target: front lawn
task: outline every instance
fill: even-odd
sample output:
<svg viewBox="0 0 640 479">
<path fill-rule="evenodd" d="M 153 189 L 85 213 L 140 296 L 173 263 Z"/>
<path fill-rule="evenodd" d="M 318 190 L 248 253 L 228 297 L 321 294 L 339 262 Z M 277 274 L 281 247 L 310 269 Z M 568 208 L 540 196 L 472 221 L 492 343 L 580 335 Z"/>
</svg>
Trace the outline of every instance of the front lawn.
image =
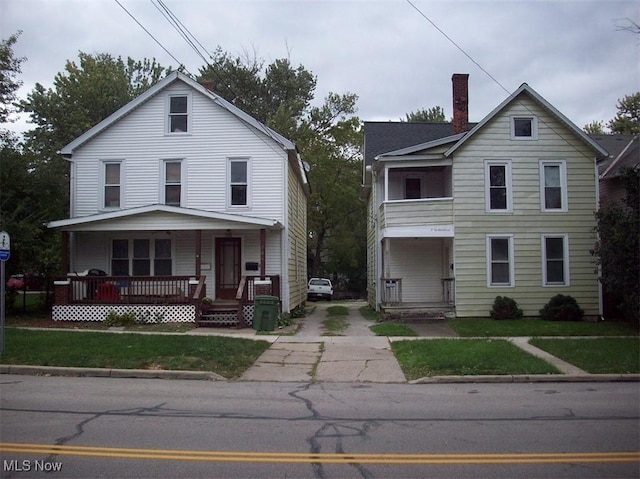
<svg viewBox="0 0 640 479">
<path fill-rule="evenodd" d="M 1 364 L 127 369 L 154 369 L 210 371 L 229 379 L 238 378 L 269 346 L 269 342 L 244 339 L 212 336 L 174 335 L 160 335 L 128 333 L 122 334 L 93 332 L 49 331 L 36 331 L 13 328 L 6 328 L 6 348 L 0 359 Z"/>
<path fill-rule="evenodd" d="M 377 336 L 397 336 L 412 337 L 418 335 L 411 327 L 405 324 L 401 323 L 380 323 L 369 327 Z"/>
<path fill-rule="evenodd" d="M 574 339 L 550 339 L 534 338 L 528 342 L 533 345 L 550 353 L 570 363 L 591 374 L 635 374 L 640 373 L 640 340 L 636 338 L 596 338 Z"/>
<path fill-rule="evenodd" d="M 462 337 L 506 337 L 529 336 L 638 336 L 638 331 L 624 323 L 614 322 L 562 321 L 545 321 L 538 319 L 505 320 L 483 319 L 454 319 L 446 321 L 448 325 Z"/>
<path fill-rule="evenodd" d="M 432 339 L 430 340 L 412 340 L 392 342 L 392 349 L 407 379 L 411 380 L 429 376 L 452 375 L 509 375 L 532 374 L 557 374 L 561 373 L 556 368 L 545 361 L 529 354 L 506 340 L 464 339 Z"/>
</svg>

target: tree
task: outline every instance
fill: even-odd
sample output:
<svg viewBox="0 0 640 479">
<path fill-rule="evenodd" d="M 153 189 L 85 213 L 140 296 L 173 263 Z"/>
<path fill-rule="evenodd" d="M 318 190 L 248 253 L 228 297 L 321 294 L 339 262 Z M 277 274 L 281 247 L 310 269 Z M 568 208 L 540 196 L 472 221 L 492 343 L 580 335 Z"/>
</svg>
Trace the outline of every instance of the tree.
<svg viewBox="0 0 640 479">
<path fill-rule="evenodd" d="M 27 270 L 33 270 L 35 260 L 42 266 L 59 263 L 59 236 L 45 227 L 45 222 L 68 216 L 68 163 L 57 154 L 62 147 L 144 91 L 171 70 L 162 67 L 153 60 L 134 61 L 130 57 L 125 61 L 107 54 L 91 55 L 79 52 L 79 64 L 68 60 L 64 71 L 56 75 L 53 88 L 46 88 L 39 83 L 18 106 L 20 111 L 28 113 L 36 127 L 25 133 L 25 142 L 20 147 L 20 155 L 16 157 L 18 146 L 13 144 L 2 150 L 2 189 L 3 197 L 2 214 L 16 225 L 17 234 L 12 234 L 12 244 L 26 245 L 28 253 L 20 256 L 21 267 Z M 8 164 L 16 171 L 7 172 Z"/>
<path fill-rule="evenodd" d="M 16 92 L 23 83 L 17 77 L 21 72 L 21 64 L 27 59 L 23 57 L 16 58 L 13 51 L 13 47 L 21 33 L 20 30 L 18 33 L 11 35 L 8 39 L 0 41 L 0 123 L 5 123 L 10 121 L 10 115 L 14 110 L 13 103 L 16 99 Z"/>
<path fill-rule="evenodd" d="M 618 111 L 616 115 L 608 124 L 608 126 L 613 133 L 624 134 L 636 134 L 640 133 L 640 91 L 633 94 L 627 95 L 622 99 L 619 99 L 617 106 Z"/>
<path fill-rule="evenodd" d="M 592 121 L 592 122 L 584 126 L 584 131 L 588 134 L 593 135 L 604 134 L 604 126 L 602 121 Z"/>
<path fill-rule="evenodd" d="M 621 174 L 626 194 L 624 204 L 614 204 L 596 212 L 598 240 L 592 253 L 596 256 L 602 272 L 602 282 L 606 289 L 617 296 L 623 313 L 627 319 L 638 321 L 640 309 L 640 170 L 627 168 L 622 170 Z"/>
<path fill-rule="evenodd" d="M 364 204 L 359 197 L 362 167 L 360 146 L 362 141 L 360 120 L 355 116 L 357 95 L 329 93 L 321 106 L 311 107 L 316 85 L 316 77 L 302 66 L 294 68 L 288 59 L 278 59 L 267 66 L 255 56 L 233 57 L 218 48 L 211 64 L 200 70 L 200 80 L 212 81 L 215 92 L 272 128 L 295 142 L 305 162 L 310 165 L 309 180 L 312 191 L 308 209 L 309 239 L 308 243 L 309 271 L 311 276 L 328 275 L 347 283 L 349 287 L 362 282 L 366 272 L 366 216 Z"/>
<path fill-rule="evenodd" d="M 425 122 L 442 123 L 446 122 L 444 111 L 441 106 L 437 106 L 427 109 L 423 109 L 412 112 L 406 114 L 406 120 L 401 118 L 400 121 L 403 122 Z"/>
</svg>

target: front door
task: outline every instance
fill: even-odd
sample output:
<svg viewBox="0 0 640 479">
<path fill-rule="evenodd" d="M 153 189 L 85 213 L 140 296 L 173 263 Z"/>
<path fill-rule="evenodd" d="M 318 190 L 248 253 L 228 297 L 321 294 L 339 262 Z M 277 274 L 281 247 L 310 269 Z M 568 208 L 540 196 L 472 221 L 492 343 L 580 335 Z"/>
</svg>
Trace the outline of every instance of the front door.
<svg viewBox="0 0 640 479">
<path fill-rule="evenodd" d="M 216 299 L 235 299 L 241 275 L 241 242 L 240 238 L 216 238 Z"/>
</svg>

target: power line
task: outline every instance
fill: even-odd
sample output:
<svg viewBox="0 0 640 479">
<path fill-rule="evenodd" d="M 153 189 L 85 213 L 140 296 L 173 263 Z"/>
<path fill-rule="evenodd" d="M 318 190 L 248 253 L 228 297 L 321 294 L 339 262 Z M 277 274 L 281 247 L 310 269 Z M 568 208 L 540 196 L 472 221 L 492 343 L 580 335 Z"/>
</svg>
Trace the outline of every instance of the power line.
<svg viewBox="0 0 640 479">
<path fill-rule="evenodd" d="M 183 64 L 170 52 L 166 48 L 136 19 L 134 15 L 129 12 L 118 0 L 113 0 L 142 28 L 171 58 L 177 63 L 177 66 L 184 68 L 185 72 L 192 76 L 192 75 L 189 71 L 184 64 Z"/>
</svg>

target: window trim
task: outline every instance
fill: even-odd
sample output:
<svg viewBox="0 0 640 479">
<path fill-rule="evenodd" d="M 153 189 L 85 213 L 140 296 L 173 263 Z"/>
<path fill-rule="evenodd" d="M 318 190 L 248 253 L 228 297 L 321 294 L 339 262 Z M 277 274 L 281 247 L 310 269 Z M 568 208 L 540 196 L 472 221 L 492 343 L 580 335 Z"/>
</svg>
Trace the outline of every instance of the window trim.
<svg viewBox="0 0 640 479">
<path fill-rule="evenodd" d="M 164 126 L 165 135 L 173 136 L 190 135 L 192 130 L 192 97 L 190 92 L 175 92 L 167 95 L 165 109 L 165 128 Z M 187 109 L 186 113 L 187 119 L 187 132 L 171 132 L 171 99 L 176 97 L 186 97 L 187 101 Z"/>
<path fill-rule="evenodd" d="M 565 233 L 545 233 L 541 235 L 541 254 L 542 276 L 542 287 L 566 287 L 570 286 L 569 246 L 569 236 Z M 556 282 L 549 282 L 547 279 L 547 263 L 546 240 L 549 238 L 561 238 L 563 241 L 563 268 L 564 282 L 560 283 Z"/>
<path fill-rule="evenodd" d="M 125 179 L 126 177 L 124 173 L 125 165 L 125 161 L 121 159 L 117 159 L 113 160 L 100 160 L 100 187 L 98 193 L 99 211 L 116 211 L 125 208 L 124 196 L 125 186 Z M 106 206 L 105 203 L 106 200 L 105 189 L 108 185 L 106 183 L 106 166 L 109 164 L 119 164 L 119 172 L 120 176 L 119 183 L 119 206 Z"/>
<path fill-rule="evenodd" d="M 538 139 L 538 119 L 536 115 L 514 115 L 510 117 L 510 139 L 518 141 L 532 141 Z M 521 120 L 526 119 L 531 120 L 531 136 L 516 136 L 515 131 L 515 120 Z"/>
<path fill-rule="evenodd" d="M 186 207 L 186 181 L 187 169 L 185 159 L 175 158 L 170 159 L 164 159 L 160 160 L 159 173 L 159 203 L 166 205 L 166 188 L 167 184 L 166 179 L 166 167 L 167 163 L 180 163 L 180 203 L 179 207 Z M 177 205 L 168 205 L 172 207 Z"/>
<path fill-rule="evenodd" d="M 484 161 L 485 187 L 485 211 L 488 213 L 513 213 L 512 179 L 512 160 L 490 160 L 488 159 Z M 505 166 L 505 182 L 507 206 L 505 209 L 491 209 L 491 195 L 490 172 L 490 166 Z"/>
<path fill-rule="evenodd" d="M 247 157 L 229 157 L 227 160 L 226 186 L 227 192 L 226 196 L 227 200 L 227 208 L 236 210 L 237 209 L 250 209 L 252 204 L 251 197 L 252 188 L 251 187 L 252 178 L 251 171 L 251 158 Z M 247 175 L 246 182 L 246 204 L 242 205 L 236 205 L 232 204 L 232 192 L 231 171 L 231 165 L 235 162 L 245 162 L 246 164 Z"/>
<path fill-rule="evenodd" d="M 511 288 L 515 287 L 515 265 L 514 242 L 514 234 L 504 234 L 486 234 L 486 263 L 487 287 L 492 288 Z M 492 284 L 492 280 L 491 239 L 508 239 L 509 255 L 509 283 Z"/>
<path fill-rule="evenodd" d="M 540 204 L 541 212 L 568 212 L 568 194 L 567 185 L 566 164 L 566 160 L 562 159 L 541 159 L 539 162 Z M 545 183 L 545 166 L 559 166 L 561 195 L 561 208 L 546 208 Z"/>
</svg>

